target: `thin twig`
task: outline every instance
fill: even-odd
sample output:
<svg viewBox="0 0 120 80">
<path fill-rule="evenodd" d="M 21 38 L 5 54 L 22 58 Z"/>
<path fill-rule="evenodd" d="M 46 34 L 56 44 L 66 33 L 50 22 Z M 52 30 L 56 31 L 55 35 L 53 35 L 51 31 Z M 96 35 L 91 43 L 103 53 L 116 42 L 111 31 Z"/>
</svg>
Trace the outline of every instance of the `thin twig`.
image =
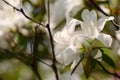
<svg viewBox="0 0 120 80">
<path fill-rule="evenodd" d="M 25 14 L 24 10 L 21 8 L 19 9 L 14 6 L 5 0 L 3 0 L 4 2 L 10 6 L 15 10 L 22 13 L 25 17 L 31 21 L 32 21 L 38 24 L 43 26 L 44 27 L 46 26 L 40 22 L 33 19 Z"/>
<path fill-rule="evenodd" d="M 47 9 L 48 13 L 48 24 L 46 26 L 49 34 L 51 46 L 53 55 L 53 63 L 52 67 L 56 77 L 56 80 L 59 80 L 58 71 L 57 70 L 56 63 L 56 59 L 55 55 L 54 46 L 53 40 L 52 33 L 50 29 L 50 4 L 49 0 L 47 0 L 47 7 L 48 11 Z"/>
<path fill-rule="evenodd" d="M 53 56 L 53 66 L 52 64 L 53 71 L 54 71 L 56 76 L 56 80 L 59 80 L 57 69 L 56 64 L 56 59 L 54 50 L 54 46 L 52 34 L 48 23 L 46 26 L 49 33 L 50 41 L 52 50 Z"/>
<path fill-rule="evenodd" d="M 116 72 L 114 73 L 110 72 L 104 67 L 100 61 L 97 61 L 97 62 L 105 72 L 116 77 L 120 78 L 120 77 Z"/>
<path fill-rule="evenodd" d="M 94 7 L 104 14 L 104 15 L 109 16 L 109 15 L 102 10 L 95 2 L 94 0 L 90 0 L 91 4 L 93 4 Z"/>
<path fill-rule="evenodd" d="M 73 69 L 71 73 L 71 76 L 73 74 L 76 69 L 82 61 L 84 58 L 83 56 Z"/>
<path fill-rule="evenodd" d="M 48 13 L 47 15 L 48 17 L 48 23 L 50 26 L 50 4 L 49 0 L 47 0 L 47 7 L 48 11 L 47 9 Z"/>
</svg>

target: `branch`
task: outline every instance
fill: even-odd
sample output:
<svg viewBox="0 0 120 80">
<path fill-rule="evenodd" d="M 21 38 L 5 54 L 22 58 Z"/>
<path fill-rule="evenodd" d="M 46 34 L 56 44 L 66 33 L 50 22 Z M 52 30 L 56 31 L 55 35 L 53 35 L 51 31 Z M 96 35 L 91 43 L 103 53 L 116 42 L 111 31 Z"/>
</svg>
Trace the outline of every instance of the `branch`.
<svg viewBox="0 0 120 80">
<path fill-rule="evenodd" d="M 97 61 L 97 62 L 105 72 L 116 77 L 120 79 L 120 77 L 116 72 L 114 73 L 110 72 L 103 66 L 101 62 Z"/>
<path fill-rule="evenodd" d="M 56 80 L 59 80 L 57 69 L 56 64 L 56 59 L 55 55 L 54 46 L 52 34 L 48 23 L 46 26 L 49 33 L 50 41 L 52 50 L 53 56 L 53 63 L 52 67 L 54 71 L 56 76 Z"/>
<path fill-rule="evenodd" d="M 104 15 L 109 16 L 109 15 L 102 10 L 95 2 L 94 0 L 90 0 L 90 3 L 93 4 L 94 7 L 104 14 Z"/>
<path fill-rule="evenodd" d="M 56 62 L 56 58 L 54 49 L 54 45 L 53 40 L 52 33 L 50 29 L 50 4 L 49 0 L 47 0 L 47 7 L 48 11 L 47 9 L 48 13 L 48 16 L 47 14 L 48 18 L 48 24 L 46 26 L 47 29 L 49 34 L 51 46 L 53 55 L 53 63 L 52 67 L 56 77 L 56 80 L 59 80 L 58 71 L 57 72 Z"/>
<path fill-rule="evenodd" d="M 21 8 L 19 9 L 14 6 L 5 0 L 3 0 L 6 4 L 10 6 L 15 10 L 22 13 L 28 20 L 33 21 L 33 22 L 43 26 L 44 27 L 46 26 L 40 22 L 33 19 L 25 14 L 24 10 Z"/>
</svg>

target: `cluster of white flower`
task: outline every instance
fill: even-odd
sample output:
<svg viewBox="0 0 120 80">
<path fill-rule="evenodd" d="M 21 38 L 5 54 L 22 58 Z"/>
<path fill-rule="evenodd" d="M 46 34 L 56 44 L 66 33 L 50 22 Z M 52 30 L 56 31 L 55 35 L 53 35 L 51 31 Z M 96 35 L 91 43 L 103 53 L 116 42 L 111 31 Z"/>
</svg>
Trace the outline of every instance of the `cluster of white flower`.
<svg viewBox="0 0 120 80">
<path fill-rule="evenodd" d="M 110 20 L 111 20 L 115 19 L 111 16 L 112 17 L 102 17 L 99 19 L 97 19 L 97 15 L 95 11 L 96 10 L 93 10 L 89 12 L 89 10 L 85 9 L 82 13 L 82 17 L 83 21 L 82 21 L 75 19 L 67 19 L 67 23 L 62 30 L 55 33 L 54 36 L 54 40 L 56 43 L 56 49 L 55 47 L 57 61 L 61 63 L 61 64 L 68 65 L 71 63 L 73 63 L 73 66 L 77 64 L 75 63 L 79 61 L 81 57 L 80 55 L 83 53 L 90 52 L 91 49 L 92 51 L 92 47 L 90 43 L 94 40 L 96 39 L 100 41 L 100 42 L 104 44 L 105 47 L 110 47 L 112 42 L 112 39 L 110 35 L 100 32 L 102 31 L 104 27 L 106 22 Z M 75 29 L 77 25 L 81 25 L 80 26 L 81 29 L 79 31 Z"/>
</svg>

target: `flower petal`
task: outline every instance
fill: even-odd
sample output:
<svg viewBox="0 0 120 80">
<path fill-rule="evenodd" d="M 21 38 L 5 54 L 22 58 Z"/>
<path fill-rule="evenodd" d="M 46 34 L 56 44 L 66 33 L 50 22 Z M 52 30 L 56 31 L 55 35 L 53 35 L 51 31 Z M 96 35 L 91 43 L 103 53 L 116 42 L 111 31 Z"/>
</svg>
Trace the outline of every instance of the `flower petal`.
<svg viewBox="0 0 120 80">
<path fill-rule="evenodd" d="M 58 43 L 64 45 L 69 45 L 71 39 L 69 38 L 71 38 L 66 29 L 63 30 L 65 31 L 59 31 L 54 34 L 54 40 Z"/>
<path fill-rule="evenodd" d="M 91 21 L 94 23 L 97 21 L 97 16 L 95 10 L 92 10 L 89 15 Z"/>
<path fill-rule="evenodd" d="M 63 31 L 59 31 L 54 34 L 54 40 L 58 43 L 62 44 L 63 45 L 69 45 L 71 39 L 75 31 L 75 26 L 81 23 L 80 22 L 80 21 L 76 19 L 71 19 L 62 30 Z"/>
<path fill-rule="evenodd" d="M 85 9 L 82 13 L 82 18 L 84 22 L 80 22 L 83 33 L 87 35 L 87 36 L 96 37 L 98 34 L 99 33 L 96 27 L 97 21 L 97 16 L 95 10 L 92 10 L 90 13 L 89 10 Z"/>
<path fill-rule="evenodd" d="M 74 52 L 69 46 L 67 49 L 66 47 L 66 49 L 62 51 L 57 55 L 56 56 L 57 61 L 61 63 L 61 64 L 68 65 L 73 62 L 76 56 L 77 56 Z"/>
<path fill-rule="evenodd" d="M 112 39 L 110 35 L 102 33 L 101 32 L 97 38 L 99 40 L 107 47 L 110 47 L 112 43 Z"/>
<path fill-rule="evenodd" d="M 89 21 L 85 22 L 81 22 L 81 26 L 83 33 L 87 36 L 94 37 L 98 35 L 100 33 L 96 30 L 98 29 L 94 26 L 95 24 Z"/>
<path fill-rule="evenodd" d="M 117 31 L 116 32 L 116 37 L 120 42 L 120 30 L 119 30 Z"/>
<path fill-rule="evenodd" d="M 99 26 L 97 28 L 99 32 L 103 30 L 104 27 L 106 22 L 110 20 L 113 20 L 115 18 L 111 16 L 112 17 L 105 17 L 101 18 L 98 20 L 98 24 L 95 26 Z"/>
<path fill-rule="evenodd" d="M 78 64 L 81 59 L 79 58 L 82 56 L 77 56 L 75 60 L 74 60 L 72 65 L 71 66 L 71 70 L 73 70 L 77 64 Z M 82 60 L 79 65 L 77 67 L 75 71 L 76 72 L 80 74 L 81 74 L 85 71 L 83 71 Z M 79 70 L 80 70 L 80 71 L 79 72 Z"/>
<path fill-rule="evenodd" d="M 61 32 L 59 30 L 58 32 L 54 34 L 54 39 L 57 43 L 64 44 L 64 40 L 62 39 Z"/>
<path fill-rule="evenodd" d="M 92 21 L 93 23 L 97 21 L 97 16 L 95 10 L 92 10 L 90 13 L 88 9 L 85 9 L 82 13 L 82 18 L 84 22 L 88 21 Z"/>
<path fill-rule="evenodd" d="M 87 49 L 89 47 L 90 47 L 89 41 L 90 43 L 92 40 L 92 38 L 87 37 L 89 36 L 86 36 L 79 34 L 75 36 L 72 38 L 72 44 L 70 44 L 76 47 L 75 49 L 74 47 L 74 51 L 77 53 L 81 53 Z"/>
<path fill-rule="evenodd" d="M 75 26 L 81 23 L 80 22 L 80 21 L 76 19 L 71 19 L 69 23 L 68 21 L 66 26 L 65 26 L 70 34 L 74 32 L 75 30 Z"/>
<path fill-rule="evenodd" d="M 87 9 L 83 10 L 82 15 L 83 22 L 84 21 L 90 20 L 89 19 L 89 11 L 90 10 Z"/>
<path fill-rule="evenodd" d="M 80 60 L 80 56 L 78 56 L 79 57 L 76 57 L 75 61 L 74 59 L 72 66 L 71 64 L 71 69 L 72 71 Z"/>
</svg>

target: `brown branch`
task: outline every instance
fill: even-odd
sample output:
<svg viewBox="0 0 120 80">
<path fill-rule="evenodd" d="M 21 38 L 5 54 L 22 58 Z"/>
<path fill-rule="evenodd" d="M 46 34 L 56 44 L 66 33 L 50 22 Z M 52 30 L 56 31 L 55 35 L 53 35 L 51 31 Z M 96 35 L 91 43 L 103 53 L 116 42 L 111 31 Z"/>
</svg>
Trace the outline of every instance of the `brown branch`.
<svg viewBox="0 0 120 80">
<path fill-rule="evenodd" d="M 47 14 L 48 18 L 48 24 L 46 26 L 47 29 L 49 34 L 51 46 L 53 55 L 53 62 L 52 67 L 56 77 L 56 80 L 59 80 L 59 78 L 56 64 L 56 58 L 54 48 L 54 44 L 51 30 L 50 29 L 50 2 L 51 1 L 47 0 L 47 6 L 48 16 Z"/>
<path fill-rule="evenodd" d="M 57 69 L 56 64 L 56 59 L 55 55 L 54 46 L 52 34 L 48 23 L 46 26 L 49 33 L 50 41 L 52 50 L 53 56 L 53 63 L 52 67 L 54 72 L 55 72 L 56 78 L 56 80 L 59 80 Z"/>
<path fill-rule="evenodd" d="M 94 0 L 90 0 L 90 3 L 93 4 L 94 7 L 104 14 L 104 15 L 109 16 L 109 15 L 102 10 L 95 2 Z"/>
</svg>

